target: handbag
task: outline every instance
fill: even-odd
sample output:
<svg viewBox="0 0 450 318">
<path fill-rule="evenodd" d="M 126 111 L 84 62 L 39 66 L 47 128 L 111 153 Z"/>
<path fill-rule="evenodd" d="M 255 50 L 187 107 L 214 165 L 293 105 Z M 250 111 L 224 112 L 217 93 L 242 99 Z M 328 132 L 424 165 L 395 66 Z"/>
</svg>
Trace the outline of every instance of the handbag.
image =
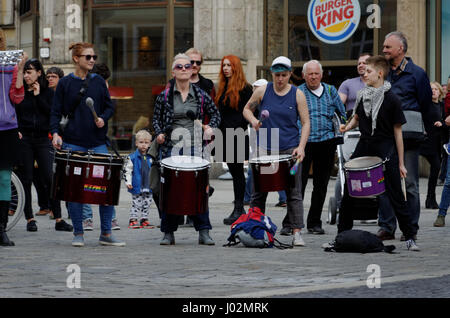
<svg viewBox="0 0 450 318">
<path fill-rule="evenodd" d="M 421 112 L 409 110 L 404 110 L 403 112 L 407 122 L 402 126 L 403 138 L 406 139 L 411 139 L 417 141 L 423 141 L 425 138 L 425 131 Z"/>
</svg>

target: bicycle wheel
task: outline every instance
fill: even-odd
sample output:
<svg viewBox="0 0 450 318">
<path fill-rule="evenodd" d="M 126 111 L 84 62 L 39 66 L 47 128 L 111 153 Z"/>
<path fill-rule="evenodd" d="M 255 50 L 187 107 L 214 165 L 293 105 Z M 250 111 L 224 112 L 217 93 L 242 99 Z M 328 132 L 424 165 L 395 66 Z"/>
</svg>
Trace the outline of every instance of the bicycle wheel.
<svg viewBox="0 0 450 318">
<path fill-rule="evenodd" d="M 11 199 L 9 211 L 9 217 L 8 224 L 6 230 L 7 231 L 11 230 L 23 216 L 25 201 L 25 196 L 24 189 L 20 180 L 14 172 L 12 172 L 11 177 Z"/>
</svg>

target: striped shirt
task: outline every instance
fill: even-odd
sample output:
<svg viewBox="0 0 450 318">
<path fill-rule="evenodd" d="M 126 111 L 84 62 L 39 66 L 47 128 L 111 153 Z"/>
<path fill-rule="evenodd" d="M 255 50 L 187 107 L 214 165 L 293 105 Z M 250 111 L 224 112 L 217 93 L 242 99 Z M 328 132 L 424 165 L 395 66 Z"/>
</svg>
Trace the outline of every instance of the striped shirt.
<svg viewBox="0 0 450 318">
<path fill-rule="evenodd" d="M 334 114 L 336 111 L 341 118 L 345 118 L 345 108 L 335 87 L 324 83 L 320 83 L 324 88 L 320 97 L 316 95 L 303 83 L 299 88 L 305 95 L 309 111 L 311 126 L 311 130 L 308 142 L 321 142 L 335 138 L 333 120 Z M 301 123 L 299 122 L 300 131 L 301 129 Z"/>
</svg>

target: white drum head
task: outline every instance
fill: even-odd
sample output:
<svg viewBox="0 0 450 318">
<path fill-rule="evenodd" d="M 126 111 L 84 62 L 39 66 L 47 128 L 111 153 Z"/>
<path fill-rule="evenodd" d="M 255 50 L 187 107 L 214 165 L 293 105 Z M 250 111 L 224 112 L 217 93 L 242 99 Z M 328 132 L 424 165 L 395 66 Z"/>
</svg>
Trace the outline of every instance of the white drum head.
<svg viewBox="0 0 450 318">
<path fill-rule="evenodd" d="M 164 167 L 176 170 L 188 171 L 192 171 L 201 170 L 209 167 L 210 163 L 206 160 L 200 157 L 180 156 L 172 156 L 161 161 L 161 165 Z"/>
<path fill-rule="evenodd" d="M 255 158 L 251 159 L 249 162 L 254 164 L 258 163 L 263 164 L 279 162 L 282 162 L 292 160 L 292 155 L 282 154 L 278 155 L 268 155 L 262 156 Z"/>
<path fill-rule="evenodd" d="M 350 170 L 356 170 L 360 171 L 361 170 L 365 170 L 378 166 L 382 164 L 382 159 L 378 157 L 358 157 L 360 158 L 356 158 L 349 161 L 344 165 L 345 169 Z"/>
</svg>

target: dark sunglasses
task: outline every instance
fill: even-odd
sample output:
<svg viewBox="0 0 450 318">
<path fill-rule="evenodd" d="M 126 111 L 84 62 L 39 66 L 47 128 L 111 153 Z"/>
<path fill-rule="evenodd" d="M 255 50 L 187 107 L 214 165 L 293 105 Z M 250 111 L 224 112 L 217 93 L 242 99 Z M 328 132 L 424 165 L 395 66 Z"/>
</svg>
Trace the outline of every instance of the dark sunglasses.
<svg viewBox="0 0 450 318">
<path fill-rule="evenodd" d="M 192 64 L 186 64 L 184 65 L 180 64 L 176 64 L 174 67 L 174 69 L 181 70 L 184 68 L 186 70 L 190 70 L 192 68 Z"/>
<path fill-rule="evenodd" d="M 86 60 L 90 61 L 92 58 L 95 62 L 97 60 L 98 56 L 96 55 L 78 55 L 78 57 L 80 57 L 84 56 L 86 59 Z"/>
<path fill-rule="evenodd" d="M 190 61 L 192 65 L 196 64 L 197 66 L 201 66 L 202 65 L 202 61 L 196 61 L 192 60 Z"/>
</svg>

